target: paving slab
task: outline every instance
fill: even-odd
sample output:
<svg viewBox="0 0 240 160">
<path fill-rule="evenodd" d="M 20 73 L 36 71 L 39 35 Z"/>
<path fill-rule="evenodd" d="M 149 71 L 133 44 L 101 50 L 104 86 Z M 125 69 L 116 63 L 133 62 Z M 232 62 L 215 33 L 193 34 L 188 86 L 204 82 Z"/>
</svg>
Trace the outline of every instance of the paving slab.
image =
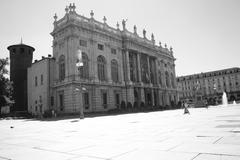
<svg viewBox="0 0 240 160">
<path fill-rule="evenodd" d="M 236 145 L 222 144 L 206 144 L 192 143 L 190 144 L 183 144 L 176 147 L 171 150 L 172 151 L 182 152 L 197 153 L 203 153 L 225 155 L 229 155 L 240 156 L 240 145 Z"/>
<path fill-rule="evenodd" d="M 240 156 L 232 156 L 222 155 L 208 154 L 199 154 L 198 156 L 193 159 L 196 160 L 240 160 Z"/>
<path fill-rule="evenodd" d="M 209 109 L 201 108 L 190 108 L 190 115 L 184 115 L 182 109 L 165 111 L 108 116 L 80 119 L 76 118 L 59 120 L 58 119 L 46 120 L 24 119 L 4 119 L 0 120 L 0 159 L 9 159 L 13 160 L 30 159 L 49 159 L 72 160 L 80 159 L 87 160 L 95 160 L 100 159 L 107 160 L 128 160 L 132 159 L 145 160 L 157 159 L 200 160 L 205 159 L 210 160 L 220 159 L 235 160 L 240 158 L 240 105 L 230 105 L 225 107 L 219 106 L 209 107 Z"/>
<path fill-rule="evenodd" d="M 161 159 L 166 160 L 176 160 L 174 159 L 181 160 L 191 160 L 198 155 L 195 153 L 189 153 L 171 152 L 163 151 L 153 150 L 145 149 L 143 150 L 138 150 L 128 153 L 124 155 L 123 155 L 113 158 L 113 160 L 135 160 L 133 159 L 142 160 L 157 160 Z"/>
<path fill-rule="evenodd" d="M 75 157 L 75 155 L 68 154 L 59 152 L 54 152 L 42 150 L 31 148 L 19 147 L 13 146 L 5 149 L 1 149 L 0 152 L 0 157 L 4 159 L 17 160 L 24 160 L 28 159 L 41 160 L 45 159 L 52 160 L 66 160 Z"/>
</svg>

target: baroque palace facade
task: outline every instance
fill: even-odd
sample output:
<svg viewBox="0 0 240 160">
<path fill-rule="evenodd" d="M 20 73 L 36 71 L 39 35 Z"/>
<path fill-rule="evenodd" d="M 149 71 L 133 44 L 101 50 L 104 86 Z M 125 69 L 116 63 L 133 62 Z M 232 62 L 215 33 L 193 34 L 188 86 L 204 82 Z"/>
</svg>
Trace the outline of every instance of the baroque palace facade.
<svg viewBox="0 0 240 160">
<path fill-rule="evenodd" d="M 103 23 L 95 20 L 92 10 L 89 18 L 77 14 L 75 10 L 75 4 L 71 5 L 65 8 L 65 16 L 58 20 L 56 13 L 54 17 L 54 29 L 51 34 L 53 37 L 53 56 L 44 57 L 39 61 L 35 61 L 28 70 L 28 93 L 33 93 L 29 95 L 29 103 L 28 107 L 29 112 L 35 114 L 42 113 L 46 110 L 53 109 L 61 113 L 66 113 L 79 112 L 82 106 L 85 112 L 90 112 L 105 111 L 117 108 L 121 109 L 121 103 L 130 104 L 133 106 L 139 106 L 142 102 L 146 106 L 170 106 L 176 104 L 178 100 L 177 91 L 177 86 L 175 72 L 175 66 L 172 48 L 168 49 L 166 44 L 163 48 L 160 43 L 158 47 L 155 43 L 154 34 L 151 35 L 151 40 L 147 39 L 145 30 L 143 30 L 143 38 L 138 35 L 136 26 L 135 25 L 133 33 L 127 30 L 125 20 L 122 21 L 122 31 L 118 23 L 116 28 L 110 27 L 107 23 L 106 17 L 103 18 Z M 82 58 L 83 66 L 76 66 L 79 51 L 82 53 Z"/>
<path fill-rule="evenodd" d="M 223 92 L 226 92 L 228 100 L 229 101 L 240 100 L 240 68 L 235 67 L 237 68 L 232 68 L 203 73 L 185 76 L 177 77 L 177 81 L 179 93 L 179 96 L 180 100 L 192 99 L 193 100 L 195 96 L 196 92 L 200 92 L 204 100 L 205 99 L 210 104 L 217 104 L 222 103 L 222 96 Z"/>
</svg>

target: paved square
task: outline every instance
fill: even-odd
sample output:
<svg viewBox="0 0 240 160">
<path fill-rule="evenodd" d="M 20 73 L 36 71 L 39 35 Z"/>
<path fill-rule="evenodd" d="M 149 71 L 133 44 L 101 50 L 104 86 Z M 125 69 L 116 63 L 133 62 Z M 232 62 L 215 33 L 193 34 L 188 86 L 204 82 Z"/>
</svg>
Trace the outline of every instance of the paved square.
<svg viewBox="0 0 240 160">
<path fill-rule="evenodd" d="M 240 160 L 240 105 L 231 105 L 224 107 L 220 106 L 210 107 L 209 109 L 203 108 L 190 108 L 191 115 L 184 115 L 182 110 L 177 110 L 130 114 L 89 118 L 82 120 L 76 118 L 61 120 L 55 119 L 42 121 L 31 119 L 5 120 L 7 119 L 0 120 L 0 159 L 24 160 L 29 159 L 40 160 L 44 159 L 53 160 L 75 160 L 79 159 L 84 160 L 96 160 L 100 159 L 107 160 L 157 160 L 162 159 L 166 160 L 170 159 L 185 160 Z"/>
</svg>

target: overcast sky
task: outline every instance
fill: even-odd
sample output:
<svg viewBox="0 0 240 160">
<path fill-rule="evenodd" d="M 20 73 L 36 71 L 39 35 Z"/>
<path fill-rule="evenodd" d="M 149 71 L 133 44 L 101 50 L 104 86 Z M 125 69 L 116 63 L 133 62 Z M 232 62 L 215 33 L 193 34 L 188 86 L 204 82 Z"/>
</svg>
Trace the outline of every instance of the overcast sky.
<svg viewBox="0 0 240 160">
<path fill-rule="evenodd" d="M 142 30 L 146 29 L 148 39 L 154 33 L 156 41 L 173 47 L 174 55 L 176 59 L 176 74 L 179 76 L 240 66 L 240 0 L 116 0 L 54 0 L 48 1 L 38 0 L 0 0 L 0 18 L 1 22 L 0 29 L 0 58 L 4 58 L 9 56 L 7 46 L 20 43 L 21 36 L 24 44 L 33 46 L 36 50 L 34 53 L 34 59 L 38 59 L 52 53 L 52 38 L 50 33 L 53 29 L 53 15 L 57 12 L 58 18 L 62 18 L 65 13 L 65 7 L 71 3 L 75 3 L 77 13 L 90 18 L 90 10 L 94 11 L 94 18 L 102 22 L 103 16 L 106 16 L 108 24 L 116 28 L 117 20 L 120 24 L 123 19 L 128 19 L 126 26 L 129 31 L 133 31 L 133 26 L 136 25 L 138 33 L 142 36 Z"/>
</svg>

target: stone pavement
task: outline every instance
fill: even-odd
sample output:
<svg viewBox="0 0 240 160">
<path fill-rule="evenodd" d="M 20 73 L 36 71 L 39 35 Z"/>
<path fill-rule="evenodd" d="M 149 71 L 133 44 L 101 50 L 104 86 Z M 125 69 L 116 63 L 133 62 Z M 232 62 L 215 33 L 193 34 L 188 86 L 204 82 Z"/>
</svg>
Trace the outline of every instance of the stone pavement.
<svg viewBox="0 0 240 160">
<path fill-rule="evenodd" d="M 160 160 L 158 159 L 168 160 L 240 160 L 240 105 L 230 105 L 225 107 L 219 106 L 208 108 L 189 108 L 191 115 L 183 115 L 183 110 L 162 111 L 156 112 L 128 114 L 122 115 L 97 117 L 93 118 L 86 118 L 82 120 L 74 118 L 72 119 L 45 121 L 41 121 L 32 119 L 12 120 L 0 120 L 0 160 L 12 159 L 13 160 L 26 160 L 30 159 L 39 160 L 107 160 Z"/>
</svg>

